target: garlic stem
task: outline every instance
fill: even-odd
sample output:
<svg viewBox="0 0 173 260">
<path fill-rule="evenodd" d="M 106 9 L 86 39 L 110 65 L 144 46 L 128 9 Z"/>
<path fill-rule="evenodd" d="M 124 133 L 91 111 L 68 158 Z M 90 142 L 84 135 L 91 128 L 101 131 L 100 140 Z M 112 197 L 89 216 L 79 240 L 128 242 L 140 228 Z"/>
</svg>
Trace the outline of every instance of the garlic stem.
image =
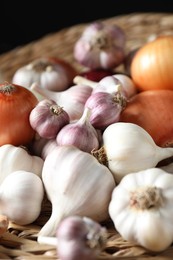
<svg viewBox="0 0 173 260">
<path fill-rule="evenodd" d="M 163 147 L 165 148 L 158 146 L 156 146 L 156 154 L 158 159 L 158 163 L 159 162 L 165 159 L 169 158 L 173 156 L 173 147 Z"/>
<path fill-rule="evenodd" d="M 48 99 L 46 98 L 52 99 L 50 95 L 48 94 L 54 91 L 52 91 L 50 92 L 49 90 L 41 88 L 42 87 L 39 87 L 38 83 L 34 82 L 30 87 L 31 88 L 29 89 L 35 93 L 37 93 L 41 95 L 42 97 Z M 58 104 L 58 93 L 60 97 L 61 93 L 60 95 L 61 91 L 59 92 L 56 91 L 55 93 L 56 93 L 56 101 Z M 53 99 L 54 100 L 55 102 L 55 99 Z"/>
<path fill-rule="evenodd" d="M 86 107 L 83 112 L 82 116 L 79 120 L 78 123 L 84 124 L 87 120 L 88 122 L 91 114 L 91 110 L 87 107 Z"/>
<path fill-rule="evenodd" d="M 42 228 L 38 234 L 38 239 L 37 239 L 40 244 L 42 240 L 42 237 L 48 236 L 48 234 L 51 238 L 52 237 L 56 236 L 57 227 L 60 222 L 61 220 L 62 222 L 63 216 L 60 211 L 58 213 L 59 207 L 58 210 L 55 203 L 52 203 L 52 211 L 51 215 L 49 219 Z"/>
<path fill-rule="evenodd" d="M 80 76 L 75 76 L 73 80 L 73 83 L 76 84 L 83 84 L 89 86 L 94 89 L 97 85 L 99 83 L 90 80 L 84 77 Z"/>
</svg>

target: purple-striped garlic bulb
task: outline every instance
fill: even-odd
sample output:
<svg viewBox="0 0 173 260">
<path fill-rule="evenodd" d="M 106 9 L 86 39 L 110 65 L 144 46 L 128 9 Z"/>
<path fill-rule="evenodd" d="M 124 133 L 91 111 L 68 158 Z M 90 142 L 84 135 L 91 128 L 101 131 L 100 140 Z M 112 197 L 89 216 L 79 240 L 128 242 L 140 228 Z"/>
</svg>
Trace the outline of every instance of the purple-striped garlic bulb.
<svg viewBox="0 0 173 260">
<path fill-rule="evenodd" d="M 124 61 L 125 57 L 125 51 L 126 37 L 123 29 L 118 26 L 114 24 L 107 24 L 100 21 L 92 23 L 86 27 L 80 37 L 76 42 L 74 46 L 74 58 L 82 65 L 91 69 L 103 68 L 104 69 L 111 69 L 116 67 Z"/>
</svg>

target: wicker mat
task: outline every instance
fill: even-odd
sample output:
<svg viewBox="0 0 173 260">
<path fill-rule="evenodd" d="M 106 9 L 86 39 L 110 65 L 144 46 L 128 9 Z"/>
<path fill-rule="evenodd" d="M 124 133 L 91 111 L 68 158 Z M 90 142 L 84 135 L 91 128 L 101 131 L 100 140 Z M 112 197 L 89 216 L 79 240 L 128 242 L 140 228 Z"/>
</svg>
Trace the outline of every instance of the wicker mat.
<svg viewBox="0 0 173 260">
<path fill-rule="evenodd" d="M 83 69 L 75 61 L 73 57 L 73 45 L 87 24 L 81 24 L 68 28 L 66 28 L 58 32 L 49 34 L 37 41 L 31 43 L 24 46 L 20 46 L 0 56 L 0 81 L 8 81 L 10 82 L 14 73 L 17 69 L 33 60 L 42 56 L 58 56 L 70 62 L 80 71 Z M 34 224 L 26 226 L 20 226 L 10 223 L 9 230 L 0 239 L 0 259 L 58 259 L 55 247 L 47 245 L 39 245 L 36 241 L 36 237 L 37 233 L 41 227 L 49 218 L 51 211 L 51 204 L 45 199 L 43 203 L 41 214 Z M 127 37 L 127 52 L 140 46 L 150 38 L 160 34 L 169 34 L 173 33 L 173 14 L 161 13 L 134 13 L 126 15 L 118 16 L 102 20 L 106 23 L 112 24 L 115 23 L 123 28 Z M 121 236 L 116 232 L 110 220 L 103 223 L 108 228 L 109 234 L 105 250 L 101 254 L 98 259 L 108 260 L 115 259 L 133 259 L 131 260 L 155 259 L 162 260 L 173 259 L 173 246 L 170 247 L 162 253 L 153 254 L 141 247 L 123 240 Z"/>
</svg>

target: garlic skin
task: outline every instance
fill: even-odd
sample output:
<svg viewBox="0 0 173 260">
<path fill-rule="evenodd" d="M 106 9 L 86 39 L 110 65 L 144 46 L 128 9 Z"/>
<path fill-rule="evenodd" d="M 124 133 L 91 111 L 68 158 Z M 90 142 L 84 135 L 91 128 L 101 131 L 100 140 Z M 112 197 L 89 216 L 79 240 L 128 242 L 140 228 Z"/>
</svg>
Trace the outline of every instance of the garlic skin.
<svg viewBox="0 0 173 260">
<path fill-rule="evenodd" d="M 27 64 L 20 68 L 15 72 L 11 81 L 15 84 L 21 85 L 25 87 L 30 89 L 30 86 L 35 82 L 41 86 L 43 88 L 45 88 L 54 91 L 62 91 L 68 88 L 71 84 L 74 77 L 77 73 L 70 63 L 68 63 L 64 60 L 58 59 L 60 58 L 46 57 L 40 57 Z"/>
<path fill-rule="evenodd" d="M 90 97 L 87 100 L 85 104 L 85 108 L 89 108 L 91 111 L 91 115 L 89 119 L 92 126 L 97 129 L 103 130 L 108 126 L 111 124 L 119 121 L 121 112 L 125 108 L 127 101 L 127 100 L 121 93 L 121 91 L 118 91 L 114 94 L 112 94 L 104 92 L 96 92 L 92 93 Z"/>
<path fill-rule="evenodd" d="M 101 148 L 97 151 L 93 152 L 97 158 L 104 159 L 107 166 L 110 170 L 114 176 L 116 183 L 119 183 L 123 177 L 131 172 L 135 172 L 146 169 L 154 167 L 162 160 L 173 156 L 173 148 L 167 147 L 164 148 L 157 146 L 151 136 L 141 127 L 132 123 L 118 122 L 108 126 L 105 130 L 103 134 L 103 144 Z"/>
<path fill-rule="evenodd" d="M 33 129 L 42 137 L 48 139 L 52 139 L 56 137 L 61 128 L 70 122 L 70 119 L 68 113 L 54 101 L 49 99 L 45 99 L 41 101 L 31 110 L 29 118 L 29 121 Z"/>
<path fill-rule="evenodd" d="M 15 171 L 7 176 L 1 184 L 0 187 L 0 214 L 6 215 L 9 219 L 11 221 L 17 224 L 21 225 L 25 225 L 30 224 L 36 220 L 40 213 L 43 199 L 44 195 L 44 189 L 43 184 L 40 177 L 31 172 L 23 171 Z"/>
<path fill-rule="evenodd" d="M 92 125 L 90 122 L 90 117 L 91 111 L 87 108 L 85 108 L 82 117 L 78 120 L 74 122 L 72 122 L 64 126 L 58 133 L 56 139 L 58 145 L 73 145 L 77 147 L 81 150 L 89 153 L 94 149 L 98 149 L 100 145 L 99 140 L 98 134 L 96 130 Z"/>
<path fill-rule="evenodd" d="M 55 236 L 58 225 L 65 217 L 72 215 L 76 215 L 89 217 L 96 221 L 104 221 L 108 216 L 108 205 L 111 197 L 112 191 L 116 184 L 115 183 L 113 176 L 107 167 L 101 164 L 90 154 L 81 150 L 74 146 L 59 146 L 48 154 L 45 160 L 42 173 L 42 178 L 47 196 L 52 205 L 52 212 L 50 218 L 40 231 L 38 235 L 38 241 L 41 241 L 42 236 Z"/>
<path fill-rule="evenodd" d="M 86 27 L 81 35 L 74 45 L 74 58 L 82 65 L 91 69 L 96 69 L 100 68 L 107 69 L 111 69 L 116 67 L 122 63 L 125 58 L 125 51 L 126 37 L 124 32 L 119 26 L 115 25 L 111 25 L 105 24 L 100 21 L 89 24 L 87 27 Z"/>
<path fill-rule="evenodd" d="M 10 144 L 6 144 L 0 147 L 0 185 L 7 176 L 15 171 L 22 170 L 26 171 L 30 171 L 37 175 L 41 178 L 42 173 L 43 163 L 44 163 L 43 159 L 38 156 L 32 155 L 23 147 L 20 147 L 14 146 Z"/>
<path fill-rule="evenodd" d="M 116 229 L 124 239 L 135 243 L 155 252 L 163 251 L 171 245 L 173 241 L 173 212 L 172 208 L 173 194 L 173 176 L 163 170 L 156 168 L 152 168 L 134 173 L 130 173 L 122 179 L 120 183 L 115 188 L 113 191 L 111 200 L 109 206 L 109 214 L 113 222 Z"/>
<path fill-rule="evenodd" d="M 70 216 L 62 220 L 57 229 L 56 236 L 58 240 L 57 245 L 57 251 L 58 257 L 62 260 L 70 260 L 74 259 L 87 260 L 95 260 L 96 258 L 102 250 L 104 246 L 106 238 L 106 228 L 103 227 L 98 223 L 89 218 L 85 217 L 75 216 Z"/>
<path fill-rule="evenodd" d="M 93 89 L 89 86 L 83 85 L 76 85 L 72 86 L 66 90 L 58 92 L 54 92 L 47 89 L 42 89 L 39 85 L 35 83 L 36 84 L 32 84 L 31 89 L 37 93 L 43 96 L 44 98 L 53 100 L 67 112 L 70 118 L 70 121 L 77 120 L 82 116 L 84 110 L 84 106 L 86 101 L 91 94 Z"/>
</svg>

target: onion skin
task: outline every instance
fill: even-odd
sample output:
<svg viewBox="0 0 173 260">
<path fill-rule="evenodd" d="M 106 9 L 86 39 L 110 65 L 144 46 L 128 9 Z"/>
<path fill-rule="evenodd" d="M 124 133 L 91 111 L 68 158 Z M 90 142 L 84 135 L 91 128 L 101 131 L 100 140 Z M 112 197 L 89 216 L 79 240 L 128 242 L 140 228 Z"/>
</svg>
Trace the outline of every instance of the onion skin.
<svg viewBox="0 0 173 260">
<path fill-rule="evenodd" d="M 163 89 L 169 89 L 173 90 L 173 36 L 169 35 L 160 36 L 152 41 L 147 43 L 138 50 L 134 56 L 131 65 L 130 70 L 131 76 L 135 84 L 140 91 L 152 90 Z"/>
<path fill-rule="evenodd" d="M 124 122 L 129 122 L 134 123 L 144 128 L 152 137 L 157 145 L 162 147 L 173 146 L 173 90 L 147 90 L 149 91 L 144 91 L 137 94 L 130 99 L 127 104 L 125 108 L 121 113 L 119 121 Z"/>
<path fill-rule="evenodd" d="M 5 82 L 4 84 L 0 84 L 0 121 L 1 125 L 0 128 L 0 146 L 5 145 L 3 144 L 24 145 L 29 144 L 33 138 L 35 134 L 35 130 L 31 126 L 29 120 L 29 115 L 31 111 L 36 105 L 38 101 L 34 94 L 29 90 L 19 85 L 9 83 Z"/>
</svg>

